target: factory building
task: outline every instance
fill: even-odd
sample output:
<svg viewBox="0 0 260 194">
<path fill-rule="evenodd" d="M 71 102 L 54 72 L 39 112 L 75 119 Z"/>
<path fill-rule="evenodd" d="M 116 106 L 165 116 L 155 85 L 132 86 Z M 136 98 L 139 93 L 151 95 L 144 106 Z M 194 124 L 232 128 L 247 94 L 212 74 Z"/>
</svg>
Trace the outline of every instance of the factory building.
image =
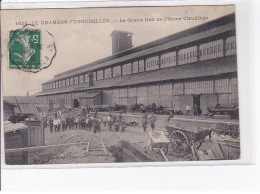
<svg viewBox="0 0 260 194">
<path fill-rule="evenodd" d="M 194 106 L 195 104 L 199 105 L 203 113 L 207 112 L 207 107 L 219 104 L 238 104 L 237 58 L 236 53 L 235 13 L 208 22 L 137 47 L 132 47 L 132 33 L 123 31 L 113 31 L 111 35 L 112 39 L 112 55 L 86 65 L 58 74 L 52 79 L 42 84 L 42 91 L 35 95 L 42 106 L 48 108 L 78 107 L 88 105 L 107 105 L 122 104 L 130 106 L 137 103 L 147 105 L 154 103 L 158 106 L 170 108 L 184 112 L 187 105 Z"/>
</svg>

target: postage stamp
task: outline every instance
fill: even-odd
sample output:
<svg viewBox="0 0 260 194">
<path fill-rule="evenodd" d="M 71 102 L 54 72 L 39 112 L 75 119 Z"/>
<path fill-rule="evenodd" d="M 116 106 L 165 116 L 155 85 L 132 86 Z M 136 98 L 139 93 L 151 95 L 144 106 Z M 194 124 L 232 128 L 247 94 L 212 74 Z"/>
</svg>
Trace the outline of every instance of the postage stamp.
<svg viewBox="0 0 260 194">
<path fill-rule="evenodd" d="M 37 28 L 33 25 L 28 24 L 19 29 L 9 31 L 9 69 L 18 69 L 23 71 L 36 73 L 48 67 L 52 64 L 53 60 L 56 55 L 56 48 L 53 35 L 46 30 L 41 28 Z"/>
<path fill-rule="evenodd" d="M 18 30 L 14 31 L 10 31 L 10 57 L 9 68 L 12 69 L 20 69 L 24 70 L 35 69 L 40 69 L 41 51 L 41 32 L 38 30 Z"/>
</svg>

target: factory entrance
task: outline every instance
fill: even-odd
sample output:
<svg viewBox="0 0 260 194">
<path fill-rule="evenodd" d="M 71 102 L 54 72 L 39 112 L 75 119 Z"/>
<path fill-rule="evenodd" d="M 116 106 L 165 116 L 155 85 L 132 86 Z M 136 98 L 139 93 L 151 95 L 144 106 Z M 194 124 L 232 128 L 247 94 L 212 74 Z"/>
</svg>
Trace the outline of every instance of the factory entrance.
<svg viewBox="0 0 260 194">
<path fill-rule="evenodd" d="M 74 99 L 73 102 L 73 106 L 74 108 L 78 108 L 79 106 L 79 100 L 78 99 Z"/>
</svg>

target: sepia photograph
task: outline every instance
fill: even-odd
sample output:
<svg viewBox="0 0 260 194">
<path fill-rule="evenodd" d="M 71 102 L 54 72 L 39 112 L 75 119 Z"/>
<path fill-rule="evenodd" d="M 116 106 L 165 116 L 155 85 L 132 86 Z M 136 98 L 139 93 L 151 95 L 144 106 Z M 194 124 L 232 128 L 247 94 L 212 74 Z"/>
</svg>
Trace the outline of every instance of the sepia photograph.
<svg viewBox="0 0 260 194">
<path fill-rule="evenodd" d="M 88 8 L 1 10 L 1 41 L 2 57 L 1 61 L 2 81 L 2 124 L 4 162 L 6 166 L 69 164 L 92 164 L 153 163 L 219 161 L 239 160 L 241 156 L 240 141 L 238 79 L 237 57 L 236 14 L 235 5 L 223 5 L 191 6 L 126 7 Z"/>
</svg>

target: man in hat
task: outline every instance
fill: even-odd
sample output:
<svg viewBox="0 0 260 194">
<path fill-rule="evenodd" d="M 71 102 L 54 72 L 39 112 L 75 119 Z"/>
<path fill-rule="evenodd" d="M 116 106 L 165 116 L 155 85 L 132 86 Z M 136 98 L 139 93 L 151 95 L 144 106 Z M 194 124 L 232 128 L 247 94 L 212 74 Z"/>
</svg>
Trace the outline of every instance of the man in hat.
<svg viewBox="0 0 260 194">
<path fill-rule="evenodd" d="M 146 131 L 148 122 L 148 118 L 146 114 L 145 113 L 142 119 L 142 123 L 144 131 L 145 133 Z"/>
</svg>

